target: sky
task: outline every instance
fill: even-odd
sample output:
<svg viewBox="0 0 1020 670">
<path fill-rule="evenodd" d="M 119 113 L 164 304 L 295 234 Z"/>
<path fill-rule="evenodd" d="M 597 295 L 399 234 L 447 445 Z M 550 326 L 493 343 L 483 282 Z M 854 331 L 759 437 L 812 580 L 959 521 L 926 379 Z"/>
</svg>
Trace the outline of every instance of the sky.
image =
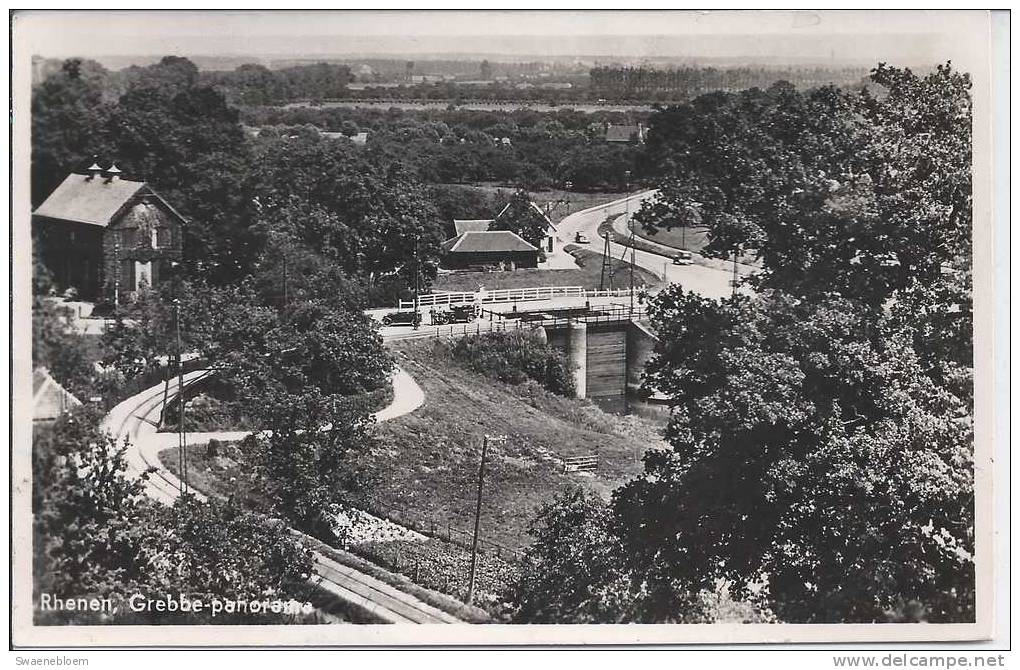
<svg viewBox="0 0 1020 670">
<path fill-rule="evenodd" d="M 872 63 L 881 60 L 904 65 L 932 64 L 950 60 L 962 65 L 975 54 L 957 37 L 962 26 L 981 23 L 982 12 L 920 11 L 697 11 L 427 11 L 271 12 L 209 11 L 143 12 L 97 10 L 83 11 L 22 12 L 15 16 L 15 43 L 20 35 L 33 54 L 51 57 L 122 55 L 244 56 L 301 58 L 353 55 L 421 56 L 504 55 L 511 57 L 684 58 L 732 58 L 773 62 L 813 61 L 834 64 Z"/>
</svg>

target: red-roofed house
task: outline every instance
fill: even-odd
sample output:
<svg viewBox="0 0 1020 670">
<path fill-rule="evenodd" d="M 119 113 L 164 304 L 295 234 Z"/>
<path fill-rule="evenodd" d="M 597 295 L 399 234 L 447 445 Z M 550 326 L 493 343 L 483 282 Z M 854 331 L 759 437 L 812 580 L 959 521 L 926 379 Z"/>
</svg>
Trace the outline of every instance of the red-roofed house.
<svg viewBox="0 0 1020 670">
<path fill-rule="evenodd" d="M 539 250 L 511 231 L 468 230 L 443 243 L 444 256 L 441 264 L 447 269 L 462 269 L 485 266 L 490 267 L 495 266 L 504 269 L 529 268 L 537 267 Z"/>
<path fill-rule="evenodd" d="M 181 257 L 185 219 L 146 183 L 121 179 L 115 165 L 105 171 L 94 163 L 85 174 L 70 174 L 32 214 L 33 231 L 41 261 L 51 273 L 57 286 L 62 289 L 73 287 L 84 297 L 97 297 L 103 294 L 114 299 L 127 297 L 144 285 L 155 286 L 169 274 L 169 263 Z"/>
</svg>

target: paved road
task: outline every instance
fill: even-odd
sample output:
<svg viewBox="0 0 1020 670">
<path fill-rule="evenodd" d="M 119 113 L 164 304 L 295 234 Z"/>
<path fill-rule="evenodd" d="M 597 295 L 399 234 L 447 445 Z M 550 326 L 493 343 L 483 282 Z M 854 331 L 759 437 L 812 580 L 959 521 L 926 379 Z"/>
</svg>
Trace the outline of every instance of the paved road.
<svg viewBox="0 0 1020 670">
<path fill-rule="evenodd" d="M 150 474 L 145 487 L 146 494 L 159 502 L 170 505 L 179 494 L 181 481 L 161 465 L 158 457 L 159 451 L 177 446 L 179 437 L 176 433 L 158 433 L 157 428 L 163 406 L 164 386 L 160 384 L 143 391 L 115 406 L 103 420 L 103 427 L 119 440 L 129 440 L 129 447 L 126 453 L 129 474 L 137 476 L 148 470 Z M 324 553 L 315 551 L 312 555 L 315 573 L 314 584 L 344 601 L 358 605 L 374 613 L 380 620 L 390 623 L 464 623 L 459 619 L 356 569 L 343 565 Z M 398 368 L 393 378 L 394 396 L 390 405 L 375 414 L 377 421 L 389 420 L 413 411 L 424 403 L 424 392 L 404 370 Z M 210 439 L 239 440 L 250 433 L 238 432 L 187 433 L 188 446 L 195 447 L 208 443 Z M 184 375 L 184 385 L 188 386 L 210 374 L 210 370 L 197 370 Z M 168 398 L 173 399 L 177 394 L 178 384 L 175 378 L 169 386 Z M 198 492 L 193 492 L 198 499 L 205 500 L 205 496 Z"/>
<path fill-rule="evenodd" d="M 677 266 L 662 256 L 637 249 L 632 256 L 636 265 L 653 273 L 671 283 L 679 283 L 683 288 L 714 299 L 732 296 L 731 272 L 699 265 Z M 635 194 L 622 199 L 574 213 L 564 218 L 557 227 L 559 235 L 565 240 L 574 240 L 576 233 L 581 232 L 589 238 L 591 251 L 602 255 L 604 243 L 598 232 L 599 226 L 612 214 L 624 214 L 622 218 L 627 219 L 636 212 L 644 201 L 655 196 L 658 191 L 652 190 Z M 628 262 L 632 259 L 631 249 L 611 241 L 610 252 L 615 259 L 622 258 Z"/>
</svg>

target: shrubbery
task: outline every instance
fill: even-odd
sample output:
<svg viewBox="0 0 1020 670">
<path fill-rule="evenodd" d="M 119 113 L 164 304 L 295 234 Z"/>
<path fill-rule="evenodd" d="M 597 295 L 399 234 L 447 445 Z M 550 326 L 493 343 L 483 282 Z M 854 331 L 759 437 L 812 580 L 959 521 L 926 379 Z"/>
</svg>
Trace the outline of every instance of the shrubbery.
<svg viewBox="0 0 1020 670">
<path fill-rule="evenodd" d="M 353 552 L 406 576 L 419 585 L 462 600 L 466 598 L 469 586 L 471 552 L 452 543 L 434 539 L 423 541 L 405 541 L 371 542 L 351 547 Z M 490 553 L 479 553 L 476 574 L 476 605 L 488 610 L 500 602 L 500 596 L 510 584 L 516 583 L 518 578 L 516 566 L 500 557 Z"/>
<path fill-rule="evenodd" d="M 564 355 L 550 346 L 537 335 L 526 332 L 490 332 L 471 336 L 463 337 L 454 344 L 451 349 L 453 356 L 475 371 L 492 378 L 517 386 L 531 379 L 553 393 L 569 396 L 574 394 L 574 385 L 569 364 Z"/>
</svg>

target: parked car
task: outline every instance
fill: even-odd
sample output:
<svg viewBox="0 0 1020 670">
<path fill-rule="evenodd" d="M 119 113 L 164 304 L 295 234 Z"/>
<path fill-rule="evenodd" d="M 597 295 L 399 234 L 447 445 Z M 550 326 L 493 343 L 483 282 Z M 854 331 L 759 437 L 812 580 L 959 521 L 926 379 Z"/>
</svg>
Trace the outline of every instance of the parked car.
<svg viewBox="0 0 1020 670">
<path fill-rule="evenodd" d="M 583 233 L 577 232 L 575 236 L 575 243 L 580 244 L 590 244 L 590 239 Z"/>
<path fill-rule="evenodd" d="M 421 324 L 421 316 L 419 312 L 415 311 L 401 311 L 389 313 L 383 316 L 382 320 L 383 324 L 388 326 L 399 325 L 409 325 L 416 326 Z"/>
<path fill-rule="evenodd" d="M 442 325 L 456 323 L 468 323 L 474 320 L 477 315 L 475 305 L 472 304 L 468 305 L 459 305 L 447 310 L 432 310 L 431 325 Z"/>
<path fill-rule="evenodd" d="M 693 257 L 691 252 L 685 251 L 680 251 L 673 257 L 672 262 L 675 265 L 689 265 L 693 264 Z"/>
</svg>

